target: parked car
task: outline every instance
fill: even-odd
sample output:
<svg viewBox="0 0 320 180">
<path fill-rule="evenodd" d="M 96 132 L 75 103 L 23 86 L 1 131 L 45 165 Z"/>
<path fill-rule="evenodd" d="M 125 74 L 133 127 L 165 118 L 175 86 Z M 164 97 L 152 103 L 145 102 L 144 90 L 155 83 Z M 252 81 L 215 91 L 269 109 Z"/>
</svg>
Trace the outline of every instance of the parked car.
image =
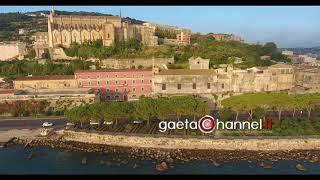
<svg viewBox="0 0 320 180">
<path fill-rule="evenodd" d="M 94 121 L 90 120 L 90 125 L 99 125 L 99 122 Z"/>
<path fill-rule="evenodd" d="M 113 121 L 104 121 L 103 124 L 108 125 L 112 125 L 113 123 Z"/>
<path fill-rule="evenodd" d="M 135 124 L 140 124 L 144 122 L 137 120 L 136 120 L 132 122 Z"/>
<path fill-rule="evenodd" d="M 73 123 L 68 123 L 70 122 L 66 123 L 66 126 L 75 126 L 75 124 Z"/>
<path fill-rule="evenodd" d="M 53 125 L 53 123 L 48 122 L 44 122 L 42 125 L 42 127 L 52 127 Z"/>
</svg>

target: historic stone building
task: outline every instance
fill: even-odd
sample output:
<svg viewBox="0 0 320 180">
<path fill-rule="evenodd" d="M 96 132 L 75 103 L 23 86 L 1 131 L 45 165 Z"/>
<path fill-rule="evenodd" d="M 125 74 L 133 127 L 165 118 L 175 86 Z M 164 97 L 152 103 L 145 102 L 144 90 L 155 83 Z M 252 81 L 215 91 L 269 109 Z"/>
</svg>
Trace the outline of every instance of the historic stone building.
<svg viewBox="0 0 320 180">
<path fill-rule="evenodd" d="M 125 100 L 123 101 L 131 100 L 135 100 L 142 96 L 147 96 L 151 94 L 152 90 L 152 69 L 126 69 L 122 70 L 91 70 L 75 71 L 75 77 L 77 81 L 78 87 L 83 88 L 92 88 L 99 91 L 101 99 L 106 100 Z"/>
<path fill-rule="evenodd" d="M 15 89 L 36 89 L 34 90 L 43 89 L 63 89 L 74 88 L 78 88 L 76 81 L 73 75 L 69 76 L 34 76 L 20 77 L 13 80 L 14 88 Z"/>
<path fill-rule="evenodd" d="M 5 61 L 9 60 L 18 59 L 20 60 L 24 58 L 24 55 L 26 55 L 26 44 L 22 42 L 16 42 L 12 41 L 14 42 L 0 42 L 0 61 Z"/>
<path fill-rule="evenodd" d="M 225 68 L 211 69 L 202 69 L 199 65 L 198 69 L 183 70 L 179 69 L 175 70 L 164 70 L 154 75 L 154 86 L 153 91 L 154 95 L 166 95 L 189 94 L 193 94 L 203 96 L 207 94 L 241 93 L 261 92 L 270 91 L 282 91 L 289 90 L 294 87 L 294 74 L 292 65 L 281 64 L 277 64 L 267 68 L 263 67 L 255 67 L 244 70 L 238 69 L 234 69 L 232 64 Z"/>
<path fill-rule="evenodd" d="M 86 41 L 94 41 L 100 39 L 105 46 L 109 46 L 112 42 L 116 41 L 127 40 L 131 38 L 135 38 L 140 40 L 143 44 L 152 46 L 157 44 L 157 36 L 154 36 L 155 31 L 155 27 L 148 24 L 139 25 L 126 22 L 122 22 L 121 16 L 95 16 L 65 15 L 56 15 L 53 10 L 48 17 L 48 41 L 49 47 L 53 48 L 60 46 L 65 47 L 69 47 L 72 42 L 76 42 L 80 44 Z"/>
<path fill-rule="evenodd" d="M 35 51 L 36 54 L 36 58 L 40 59 L 47 58 L 49 57 L 49 53 L 48 38 L 48 33 L 46 32 L 37 32 L 32 35 L 33 45 L 33 47 Z"/>
<path fill-rule="evenodd" d="M 209 69 L 209 63 L 210 59 L 203 59 L 200 57 L 194 58 L 196 57 L 193 57 L 189 58 L 189 69 Z"/>
<path fill-rule="evenodd" d="M 174 64 L 174 57 L 170 57 L 172 58 L 138 58 L 118 59 L 111 58 L 103 60 L 102 59 L 102 64 L 103 64 L 102 68 L 111 69 L 128 69 L 135 68 L 133 69 L 144 68 L 150 68 L 154 67 L 162 69 L 163 67 L 164 69 L 164 65 L 173 64 Z"/>
<path fill-rule="evenodd" d="M 296 68 L 295 79 L 295 86 L 293 90 L 292 88 L 292 93 L 297 93 L 297 94 L 301 93 L 305 93 L 312 92 L 310 93 L 320 92 L 320 70 L 319 68 L 311 67 L 312 68 L 309 67 L 301 66 Z"/>
</svg>

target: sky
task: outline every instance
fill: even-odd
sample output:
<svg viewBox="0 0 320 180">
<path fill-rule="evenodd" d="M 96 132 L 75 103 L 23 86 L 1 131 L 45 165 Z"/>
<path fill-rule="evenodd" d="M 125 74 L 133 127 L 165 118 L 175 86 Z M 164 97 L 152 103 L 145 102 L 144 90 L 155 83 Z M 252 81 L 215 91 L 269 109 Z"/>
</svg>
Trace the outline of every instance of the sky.
<svg viewBox="0 0 320 180">
<path fill-rule="evenodd" d="M 320 6 L 55 6 L 55 10 L 99 12 L 116 15 L 119 14 L 120 8 L 123 17 L 129 17 L 150 22 L 173 25 L 190 29 L 194 32 L 207 33 L 211 32 L 218 33 L 230 33 L 241 36 L 247 42 L 251 43 L 258 42 L 262 43 L 269 42 L 275 42 L 281 48 L 308 47 L 320 46 Z M 50 10 L 52 6 L 0 6 L 0 13 L 13 12 L 27 12 L 41 10 Z"/>
</svg>

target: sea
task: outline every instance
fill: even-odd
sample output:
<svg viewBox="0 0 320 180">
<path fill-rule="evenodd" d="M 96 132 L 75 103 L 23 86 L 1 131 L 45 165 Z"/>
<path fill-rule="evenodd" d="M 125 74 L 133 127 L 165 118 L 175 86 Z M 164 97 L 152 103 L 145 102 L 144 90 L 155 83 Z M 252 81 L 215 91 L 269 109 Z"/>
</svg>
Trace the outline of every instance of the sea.
<svg viewBox="0 0 320 180">
<path fill-rule="evenodd" d="M 103 174 L 107 175 L 114 174 L 193 174 L 208 174 L 212 175 L 231 174 L 310 174 L 320 174 L 320 163 L 313 163 L 302 161 L 281 161 L 273 162 L 272 167 L 268 169 L 261 167 L 259 161 L 238 161 L 218 162 L 219 166 L 215 166 L 211 161 L 191 161 L 187 163 L 175 162 L 170 168 L 163 172 L 160 172 L 155 169 L 156 165 L 153 161 L 130 159 L 126 159 L 127 163 L 120 164 L 112 155 L 97 153 L 74 152 L 62 149 L 55 149 L 45 146 L 39 146 L 25 149 L 23 145 L 11 145 L 0 149 L 0 174 L 41 174 L 45 175 L 68 174 L 76 175 L 87 174 Z M 298 171 L 295 167 L 298 163 L 305 167 L 306 171 Z M 82 163 L 84 156 L 86 159 L 86 164 Z M 134 164 L 138 164 L 138 168 L 133 168 Z M 107 163 L 100 163 L 102 162 L 109 162 Z"/>
</svg>

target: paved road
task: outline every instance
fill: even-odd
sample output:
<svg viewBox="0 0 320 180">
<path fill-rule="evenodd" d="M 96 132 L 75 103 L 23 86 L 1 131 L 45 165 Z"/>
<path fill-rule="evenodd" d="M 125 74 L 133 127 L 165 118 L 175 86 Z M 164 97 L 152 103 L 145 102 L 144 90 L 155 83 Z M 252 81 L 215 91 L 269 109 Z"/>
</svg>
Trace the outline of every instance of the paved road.
<svg viewBox="0 0 320 180">
<path fill-rule="evenodd" d="M 66 124 L 66 120 L 64 119 L 50 119 L 46 118 L 44 119 L 38 119 L 34 120 L 28 119 L 29 120 L 24 119 L 18 120 L 20 119 L 14 120 L 1 120 L 0 123 L 0 131 L 4 131 L 12 129 L 30 129 L 41 128 L 43 123 L 46 122 L 50 122 L 54 124 L 53 128 L 58 129 L 64 128 Z"/>
</svg>

